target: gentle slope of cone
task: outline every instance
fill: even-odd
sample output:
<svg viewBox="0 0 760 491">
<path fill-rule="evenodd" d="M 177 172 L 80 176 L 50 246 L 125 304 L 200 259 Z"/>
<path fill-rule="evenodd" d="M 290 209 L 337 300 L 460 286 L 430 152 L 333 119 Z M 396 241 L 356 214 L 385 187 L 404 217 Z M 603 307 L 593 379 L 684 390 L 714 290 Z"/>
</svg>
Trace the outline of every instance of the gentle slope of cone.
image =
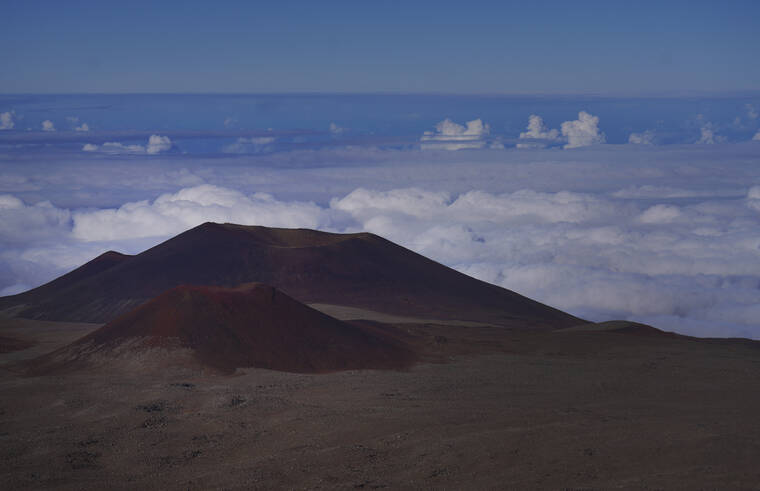
<svg viewBox="0 0 760 491">
<path fill-rule="evenodd" d="M 0 309 L 15 308 L 21 317 L 63 321 L 107 322 L 169 289 L 184 284 L 232 287 L 246 282 L 262 282 L 272 285 L 303 303 L 323 303 L 349 306 L 396 314 L 428 318 L 470 320 L 511 327 L 562 328 L 580 324 L 582 320 L 503 288 L 477 280 L 372 234 L 337 234 L 301 229 L 283 229 L 225 224 L 205 223 L 135 256 L 116 256 L 103 268 L 94 261 L 55 281 L 25 293 L 0 299 Z"/>
<path fill-rule="evenodd" d="M 379 368 L 403 368 L 415 360 L 414 354 L 390 334 L 337 320 L 298 302 L 274 288 L 263 284 L 246 284 L 235 288 L 184 286 L 175 287 L 107 324 L 89 335 L 41 360 L 41 365 L 54 369 L 72 362 L 81 363 L 95 356 L 117 352 L 124 358 L 124 345 L 129 350 L 140 351 L 148 348 L 189 349 L 199 363 L 227 371 L 240 367 L 255 367 L 297 372 L 319 372 L 350 369 Z"/>
</svg>

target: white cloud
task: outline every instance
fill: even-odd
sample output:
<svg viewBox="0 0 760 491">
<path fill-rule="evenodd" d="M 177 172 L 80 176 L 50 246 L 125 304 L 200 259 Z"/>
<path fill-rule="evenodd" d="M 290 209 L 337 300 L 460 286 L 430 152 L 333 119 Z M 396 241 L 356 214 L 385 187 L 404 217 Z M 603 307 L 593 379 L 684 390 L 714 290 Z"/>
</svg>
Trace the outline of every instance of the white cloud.
<svg viewBox="0 0 760 491">
<path fill-rule="evenodd" d="M 88 124 L 87 123 L 83 123 L 79 126 L 75 127 L 75 131 L 80 132 L 88 132 L 90 129 Z"/>
<path fill-rule="evenodd" d="M 252 137 L 248 138 L 242 137 L 232 144 L 226 145 L 221 149 L 224 153 L 237 154 L 253 154 L 267 152 L 272 150 L 272 145 L 275 141 L 275 137 Z"/>
<path fill-rule="evenodd" d="M 52 132 L 56 131 L 55 127 L 53 122 L 49 120 L 46 120 L 41 123 L 41 126 L 43 131 Z"/>
<path fill-rule="evenodd" d="M 563 148 L 574 148 L 592 145 L 605 143 L 606 139 L 604 133 L 601 133 L 598 128 L 599 118 L 584 111 L 581 111 L 577 120 L 563 122 L 561 126 L 562 135 L 567 139 L 567 143 Z"/>
<path fill-rule="evenodd" d="M 760 212 L 760 186 L 754 186 L 749 189 L 747 196 L 747 205 L 751 208 Z"/>
<path fill-rule="evenodd" d="M 654 132 L 651 130 L 647 130 L 641 133 L 630 133 L 628 141 L 629 144 L 648 145 L 653 145 L 655 136 Z"/>
<path fill-rule="evenodd" d="M 67 232 L 70 222 L 70 211 L 57 208 L 48 201 L 43 201 L 29 206 L 15 196 L 7 194 L 0 194 L 0 244 L 9 245 L 39 241 L 50 239 Z"/>
<path fill-rule="evenodd" d="M 200 185 L 160 196 L 152 202 L 146 200 L 127 203 L 116 209 L 74 212 L 72 236 L 80 241 L 110 241 L 143 237 L 164 237 L 178 233 L 207 221 L 226 222 L 255 225 L 317 228 L 325 224 L 325 212 L 313 203 L 283 203 L 264 193 L 257 193 L 249 196 L 233 190 L 210 185 Z"/>
<path fill-rule="evenodd" d="M 537 115 L 530 115 L 526 132 L 521 132 L 519 136 L 520 139 L 544 140 L 527 143 L 518 143 L 516 148 L 542 148 L 546 146 L 547 142 L 554 142 L 560 140 L 558 129 L 547 129 L 541 117 Z"/>
<path fill-rule="evenodd" d="M 131 154 L 138 155 L 142 154 L 155 155 L 169 150 L 173 148 L 173 144 L 168 136 L 150 135 L 147 146 L 138 145 L 138 144 L 125 145 L 119 142 L 106 142 L 99 146 L 94 144 L 85 144 L 81 150 L 88 152 L 100 152 L 110 154 Z"/>
<path fill-rule="evenodd" d="M 226 128 L 230 128 L 235 126 L 238 122 L 239 121 L 235 118 L 231 117 L 227 117 L 226 119 L 225 117 L 224 123 L 223 123 Z"/>
<path fill-rule="evenodd" d="M 449 194 L 445 192 L 434 192 L 413 188 L 399 189 L 383 192 L 359 188 L 340 199 L 332 199 L 330 207 L 347 212 L 359 219 L 365 219 L 382 214 L 397 214 L 410 215 L 420 218 L 431 218 L 443 207 L 447 206 L 450 200 Z"/>
<path fill-rule="evenodd" d="M 710 197 L 720 195 L 720 190 L 716 193 L 715 189 L 707 190 L 697 190 L 680 188 L 668 186 L 642 185 L 644 186 L 629 186 L 611 193 L 613 197 L 628 199 L 664 199 L 683 198 Z"/>
<path fill-rule="evenodd" d="M 172 147 L 172 143 L 169 137 L 167 136 L 151 135 L 149 138 L 148 144 L 146 148 L 146 153 L 151 155 L 170 150 Z"/>
<path fill-rule="evenodd" d="M 329 126 L 329 130 L 331 134 L 335 135 L 339 135 L 343 133 L 345 130 L 344 128 L 339 126 L 335 123 L 331 122 Z"/>
<path fill-rule="evenodd" d="M 96 145 L 96 151 L 100 151 L 105 153 L 116 154 L 141 154 L 146 153 L 145 147 L 137 144 L 127 145 L 117 142 L 107 142 L 98 147 Z"/>
<path fill-rule="evenodd" d="M 700 144 L 715 144 L 716 142 L 715 134 L 712 126 L 710 123 L 708 123 L 700 128 L 701 134 L 700 139 L 695 143 Z"/>
<path fill-rule="evenodd" d="M 752 104 L 746 104 L 745 107 L 746 111 L 749 119 L 754 120 L 758 119 L 759 116 L 760 118 L 760 113 L 756 107 Z"/>
<path fill-rule="evenodd" d="M 479 119 L 466 122 L 464 126 L 458 124 L 447 118 L 435 126 L 436 132 L 426 131 L 421 138 L 423 149 L 438 149 L 449 150 L 472 149 L 482 148 L 486 146 L 485 138 L 490 134 L 490 126 Z"/>
<path fill-rule="evenodd" d="M 12 111 L 8 111 L 6 112 L 0 113 L 0 130 L 9 130 L 15 128 L 14 115 L 15 113 Z"/>
<path fill-rule="evenodd" d="M 755 141 L 760 141 L 760 130 L 758 130 L 758 132 L 753 136 L 752 140 Z"/>
<path fill-rule="evenodd" d="M 640 222 L 648 224 L 663 224 L 670 223 L 682 216 L 678 207 L 660 204 L 651 207 L 644 211 L 638 218 Z"/>
</svg>

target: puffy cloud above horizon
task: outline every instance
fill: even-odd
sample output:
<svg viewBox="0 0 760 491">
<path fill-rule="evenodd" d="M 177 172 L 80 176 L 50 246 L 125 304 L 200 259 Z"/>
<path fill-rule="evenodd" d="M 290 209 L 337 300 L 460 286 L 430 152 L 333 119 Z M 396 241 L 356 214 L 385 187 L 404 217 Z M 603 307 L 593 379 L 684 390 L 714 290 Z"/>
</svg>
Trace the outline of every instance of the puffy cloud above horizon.
<svg viewBox="0 0 760 491">
<path fill-rule="evenodd" d="M 56 129 L 53 122 L 49 120 L 46 120 L 41 123 L 42 131 L 51 132 L 57 131 L 56 130 Z"/>
<path fill-rule="evenodd" d="M 155 134 L 150 136 L 146 146 L 135 144 L 127 145 L 117 142 L 106 142 L 99 146 L 95 144 L 85 144 L 81 149 L 86 152 L 100 152 L 110 154 L 140 154 L 155 155 L 172 149 L 173 145 L 169 137 L 156 135 Z"/>
<path fill-rule="evenodd" d="M 0 130 L 10 130 L 15 127 L 14 116 L 14 111 L 8 111 L 0 113 Z"/>
<path fill-rule="evenodd" d="M 599 118 L 584 111 L 580 111 L 577 120 L 563 122 L 561 126 L 561 133 L 567 140 L 567 144 L 563 147 L 567 149 L 606 143 L 606 137 L 604 133 L 601 133 L 598 127 Z"/>
<path fill-rule="evenodd" d="M 80 126 L 78 124 L 80 120 L 79 117 L 70 116 L 65 118 L 71 125 L 75 131 L 80 132 L 88 132 L 90 129 L 88 124 L 83 122 Z"/>
<path fill-rule="evenodd" d="M 518 143 L 516 148 L 541 148 L 552 142 L 560 141 L 559 130 L 555 129 L 549 130 L 545 125 L 542 118 L 539 115 L 529 115 L 529 120 L 526 132 L 521 132 L 519 136 L 520 139 L 525 139 L 540 140 L 528 143 Z"/>
<path fill-rule="evenodd" d="M 482 148 L 486 146 L 485 138 L 490 134 L 490 126 L 479 119 L 466 122 L 464 126 L 456 123 L 447 118 L 435 125 L 436 132 L 426 131 L 421 138 L 423 149 L 440 149 L 449 150 L 472 149 Z"/>
<path fill-rule="evenodd" d="M 238 138 L 235 143 L 224 146 L 222 150 L 224 153 L 237 154 L 259 153 L 271 151 L 272 145 L 275 141 L 275 137 L 262 137 L 261 136 L 248 138 L 242 137 Z"/>
<path fill-rule="evenodd" d="M 517 148 L 544 148 L 553 143 L 565 141 L 563 148 L 570 149 L 606 143 L 606 136 L 598 129 L 599 118 L 584 111 L 580 111 L 577 120 L 563 122 L 560 130 L 548 129 L 540 116 L 534 114 L 530 115 L 526 132 L 520 132 L 519 140 L 529 140 L 525 142 L 516 143 Z"/>
<path fill-rule="evenodd" d="M 746 111 L 748 119 L 754 120 L 758 119 L 760 116 L 760 112 L 759 112 L 757 107 L 756 107 L 752 104 L 747 103 L 745 106 Z"/>
<path fill-rule="evenodd" d="M 760 141 L 760 130 L 758 130 L 756 134 L 753 136 L 752 140 L 755 141 Z"/>
<path fill-rule="evenodd" d="M 641 133 L 630 133 L 628 141 L 629 144 L 648 145 L 653 145 L 655 136 L 654 132 L 650 130 L 647 130 Z"/>
<path fill-rule="evenodd" d="M 700 144 L 714 144 L 719 140 L 716 137 L 712 124 L 708 123 L 703 126 L 700 129 L 701 134 L 699 140 L 695 143 Z"/>
</svg>

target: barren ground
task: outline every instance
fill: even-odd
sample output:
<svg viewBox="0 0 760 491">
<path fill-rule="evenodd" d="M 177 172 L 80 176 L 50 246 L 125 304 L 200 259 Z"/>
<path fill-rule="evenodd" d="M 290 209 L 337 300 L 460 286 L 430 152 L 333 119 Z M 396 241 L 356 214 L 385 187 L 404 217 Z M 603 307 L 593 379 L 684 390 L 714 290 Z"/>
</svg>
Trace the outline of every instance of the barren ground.
<svg viewBox="0 0 760 491">
<path fill-rule="evenodd" d="M 748 341 L 701 341 L 600 331 L 533 332 L 474 326 L 403 325 L 429 353 L 427 360 L 406 371 L 355 371 L 309 375 L 250 369 L 226 377 L 188 366 L 167 366 L 183 354 L 154 351 L 139 360 L 119 360 L 90 370 L 52 376 L 27 377 L 19 373 L 18 361 L 47 352 L 94 329 L 97 325 L 44 323 L 6 319 L 0 321 L 0 338 L 22 339 L 37 344 L 27 349 L 0 354 L 0 481 L 5 489 L 214 489 L 291 488 L 295 489 L 414 488 L 459 489 L 757 489 L 760 482 L 760 393 L 760 348 Z"/>
</svg>

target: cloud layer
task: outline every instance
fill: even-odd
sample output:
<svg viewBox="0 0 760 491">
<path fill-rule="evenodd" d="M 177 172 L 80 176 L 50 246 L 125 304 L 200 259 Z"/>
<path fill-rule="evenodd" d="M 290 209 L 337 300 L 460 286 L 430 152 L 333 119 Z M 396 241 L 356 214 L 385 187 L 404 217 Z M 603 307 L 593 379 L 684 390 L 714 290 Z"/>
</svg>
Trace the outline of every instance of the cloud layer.
<svg viewBox="0 0 760 491">
<path fill-rule="evenodd" d="M 751 140 L 758 131 L 757 98 L 723 102 L 701 101 L 695 117 L 693 101 L 625 101 L 518 98 L 437 99 L 352 98 L 349 111 L 344 101 L 302 98 L 229 99 L 220 110 L 218 99 L 188 98 L 195 106 L 180 110 L 175 102 L 161 107 L 161 98 L 135 99 L 127 112 L 104 95 L 102 108 L 86 98 L 55 101 L 43 108 L 18 98 L 1 100 L 0 141 L 0 290 L 5 295 L 38 285 L 111 248 L 133 254 L 206 220 L 345 231 L 371 230 L 455 268 L 590 319 L 629 318 L 690 334 L 760 336 L 760 270 L 760 166 L 760 144 Z M 39 132 L 41 119 L 62 124 L 58 131 Z M 181 120 L 181 130 L 161 118 L 164 113 Z M 94 130 L 82 121 L 98 122 Z"/>
<path fill-rule="evenodd" d="M 369 230 L 459 270 L 593 320 L 628 318 L 689 334 L 760 337 L 757 307 L 760 303 L 760 185 L 751 187 L 735 199 L 692 198 L 679 204 L 663 196 L 696 196 L 700 193 L 670 188 L 629 188 L 607 195 L 568 191 L 547 192 L 526 189 L 499 193 L 476 190 L 461 193 L 402 187 L 384 191 L 363 187 L 324 203 L 284 201 L 263 193 L 246 193 L 219 186 L 205 184 L 191 186 L 147 200 L 129 202 L 115 208 L 73 210 L 58 208 L 46 201 L 30 205 L 12 195 L 0 195 L 0 240 L 4 246 L 0 276 L 6 277 L 1 289 L 8 293 L 32 286 L 43 270 L 72 268 L 107 248 L 135 252 L 205 221 L 211 221 L 344 231 Z"/>
</svg>

